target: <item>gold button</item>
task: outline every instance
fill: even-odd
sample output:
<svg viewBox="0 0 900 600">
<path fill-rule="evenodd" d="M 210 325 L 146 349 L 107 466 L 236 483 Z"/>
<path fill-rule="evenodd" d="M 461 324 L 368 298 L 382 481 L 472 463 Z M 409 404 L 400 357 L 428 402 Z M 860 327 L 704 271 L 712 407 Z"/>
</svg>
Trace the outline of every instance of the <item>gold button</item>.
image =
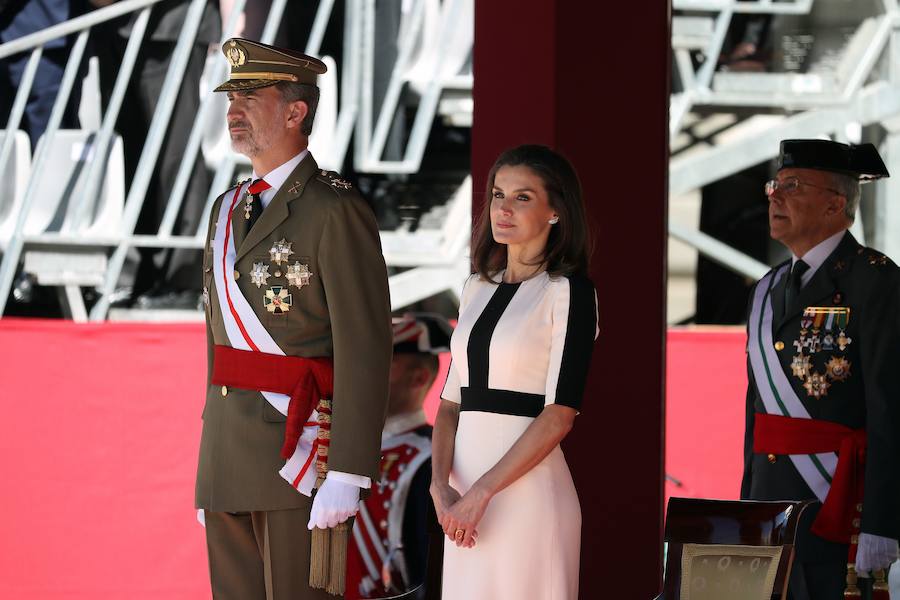
<svg viewBox="0 0 900 600">
<path fill-rule="evenodd" d="M 771 463 L 775 463 L 777 459 L 776 455 L 772 454 L 768 454 L 767 457 L 768 461 Z"/>
<path fill-rule="evenodd" d="M 282 276 L 282 272 L 280 270 L 276 270 L 274 273 L 275 278 L 276 277 L 280 277 Z"/>
<path fill-rule="evenodd" d="M 240 275 L 239 271 L 238 270 L 234 270 L 234 279 L 237 280 L 239 279 Z"/>
<path fill-rule="evenodd" d="M 776 351 L 781 351 L 784 347 L 784 343 L 781 341 L 777 341 L 774 345 Z"/>
<path fill-rule="evenodd" d="M 863 509 L 863 505 L 860 503 L 859 502 L 856 506 L 856 510 L 861 513 Z"/>
<path fill-rule="evenodd" d="M 859 528 L 861 525 L 861 520 L 858 518 L 852 520 L 852 526 L 855 528 Z"/>
<path fill-rule="evenodd" d="M 221 389 L 221 392 L 223 397 L 227 396 L 228 392 L 228 387 L 223 385 Z"/>
</svg>

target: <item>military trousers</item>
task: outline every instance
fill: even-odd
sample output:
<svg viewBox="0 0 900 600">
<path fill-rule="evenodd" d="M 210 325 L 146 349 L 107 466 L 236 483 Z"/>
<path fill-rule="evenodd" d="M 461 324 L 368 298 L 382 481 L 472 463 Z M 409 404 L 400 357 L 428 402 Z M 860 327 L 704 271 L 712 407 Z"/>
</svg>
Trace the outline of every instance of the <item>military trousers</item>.
<svg viewBox="0 0 900 600">
<path fill-rule="evenodd" d="M 205 511 L 206 530 L 212 595 L 215 600 L 334 600 L 335 596 L 330 595 L 321 589 L 313 589 L 308 586 L 311 536 L 307 528 L 309 509 L 287 510 L 240 512 L 236 513 Z"/>
<path fill-rule="evenodd" d="M 846 584 L 846 562 L 837 562 L 830 561 L 822 562 L 794 563 L 792 569 L 789 581 L 788 600 L 844 600 L 843 594 Z M 869 600 L 871 596 L 871 588 L 872 578 L 858 577 L 858 586 L 862 593 L 861 600 Z"/>
</svg>

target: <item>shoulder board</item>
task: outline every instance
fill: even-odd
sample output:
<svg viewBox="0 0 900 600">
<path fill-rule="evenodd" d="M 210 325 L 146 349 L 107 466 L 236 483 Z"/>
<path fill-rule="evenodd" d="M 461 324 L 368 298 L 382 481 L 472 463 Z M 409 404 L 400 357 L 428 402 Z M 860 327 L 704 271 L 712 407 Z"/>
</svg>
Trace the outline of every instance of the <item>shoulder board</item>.
<svg viewBox="0 0 900 600">
<path fill-rule="evenodd" d="M 323 181 L 335 189 L 344 190 L 348 190 L 352 188 L 352 184 L 349 182 L 341 178 L 338 173 L 334 171 L 320 170 L 317 176 L 319 180 Z"/>
<path fill-rule="evenodd" d="M 888 257 L 882 253 L 871 248 L 865 247 L 866 248 L 861 248 L 859 252 L 867 263 L 871 266 L 878 267 L 882 267 L 890 265 L 894 265 L 893 261 Z"/>
</svg>

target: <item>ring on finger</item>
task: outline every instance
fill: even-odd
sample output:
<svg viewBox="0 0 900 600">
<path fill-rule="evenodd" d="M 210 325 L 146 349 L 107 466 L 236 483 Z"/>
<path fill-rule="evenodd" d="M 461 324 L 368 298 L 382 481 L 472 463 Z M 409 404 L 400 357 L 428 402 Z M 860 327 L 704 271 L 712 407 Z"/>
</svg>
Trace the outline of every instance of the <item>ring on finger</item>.
<svg viewBox="0 0 900 600">
<path fill-rule="evenodd" d="M 465 531 L 462 529 L 457 529 L 454 534 L 454 538 L 458 540 L 460 540 L 464 537 Z"/>
</svg>

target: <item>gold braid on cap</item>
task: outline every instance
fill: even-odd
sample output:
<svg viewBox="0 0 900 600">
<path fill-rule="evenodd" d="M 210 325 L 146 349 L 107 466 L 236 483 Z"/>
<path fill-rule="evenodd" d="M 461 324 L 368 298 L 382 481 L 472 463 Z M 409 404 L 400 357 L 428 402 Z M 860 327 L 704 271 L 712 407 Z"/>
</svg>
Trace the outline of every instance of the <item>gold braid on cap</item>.
<svg viewBox="0 0 900 600">
<path fill-rule="evenodd" d="M 284 73 L 262 72 L 243 72 L 241 73 L 233 73 L 230 75 L 230 79 L 235 80 L 273 80 L 297 82 L 300 80 L 296 75 Z"/>
</svg>

